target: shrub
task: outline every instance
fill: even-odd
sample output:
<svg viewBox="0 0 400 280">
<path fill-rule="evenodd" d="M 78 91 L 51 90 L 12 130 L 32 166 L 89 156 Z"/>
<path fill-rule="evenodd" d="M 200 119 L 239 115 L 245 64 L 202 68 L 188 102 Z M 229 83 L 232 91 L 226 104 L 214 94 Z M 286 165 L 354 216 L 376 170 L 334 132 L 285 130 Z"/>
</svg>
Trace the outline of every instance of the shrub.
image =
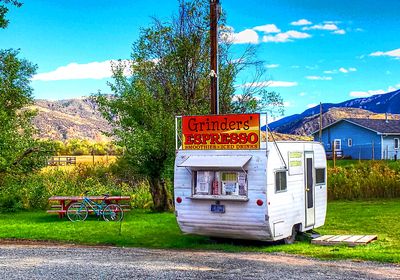
<svg viewBox="0 0 400 280">
<path fill-rule="evenodd" d="M 50 167 L 44 168 L 41 172 L 31 173 L 27 175 L 9 175 L 2 179 L 2 184 L 0 187 L 0 211 L 5 212 L 15 211 L 21 209 L 44 209 L 48 208 L 48 197 L 55 195 L 81 195 L 86 191 L 91 195 L 100 195 L 107 193 L 114 195 L 131 195 L 131 206 L 135 208 L 150 208 L 152 205 L 152 199 L 147 184 L 143 181 L 135 180 L 132 175 L 126 180 L 118 174 L 118 168 L 100 163 L 94 165 L 79 164 L 74 167 Z"/>
<path fill-rule="evenodd" d="M 362 162 L 328 169 L 328 199 L 366 199 L 389 198 L 395 198 L 400 197 L 400 169 L 396 166 L 383 161 L 364 161 Z"/>
</svg>

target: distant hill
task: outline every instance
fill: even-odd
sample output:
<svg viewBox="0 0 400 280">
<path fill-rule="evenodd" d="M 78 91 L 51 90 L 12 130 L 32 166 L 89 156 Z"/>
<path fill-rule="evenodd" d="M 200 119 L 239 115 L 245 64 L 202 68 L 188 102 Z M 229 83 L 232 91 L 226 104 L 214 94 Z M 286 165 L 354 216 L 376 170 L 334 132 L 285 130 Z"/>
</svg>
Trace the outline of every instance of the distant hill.
<svg viewBox="0 0 400 280">
<path fill-rule="evenodd" d="M 99 112 L 96 104 L 89 98 L 77 98 L 75 99 L 59 100 L 55 101 L 45 100 L 36 100 L 34 105 L 30 107 L 38 110 L 38 115 L 34 118 L 33 123 L 38 130 L 38 137 L 44 139 L 60 140 L 62 141 L 70 139 L 86 139 L 96 141 L 106 141 L 111 140 L 101 132 L 111 132 L 112 128 Z"/>
<path fill-rule="evenodd" d="M 111 132 L 112 128 L 108 123 L 101 115 L 95 102 L 88 98 L 77 98 L 71 99 L 53 101 L 47 100 L 36 100 L 32 108 L 39 110 L 37 115 L 32 122 L 37 129 L 39 138 L 65 141 L 69 139 L 86 139 L 94 141 L 108 141 L 112 139 L 108 138 L 102 132 Z M 400 106 L 400 90 L 385 94 L 372 96 L 367 98 L 358 98 L 336 104 L 328 103 L 323 104 L 323 127 L 339 119 L 346 118 L 385 118 L 385 113 L 388 112 L 390 118 L 400 119 Z M 268 125 L 275 133 L 277 140 L 306 140 L 309 138 L 304 138 L 293 137 L 293 135 L 307 135 L 319 129 L 319 105 L 307 110 L 302 113 L 286 117 Z"/>
<path fill-rule="evenodd" d="M 70 139 L 85 139 L 93 141 L 107 141 L 112 140 L 106 136 L 101 132 L 111 132 L 112 128 L 108 123 L 101 115 L 98 110 L 98 106 L 89 98 L 76 98 L 74 99 L 59 100 L 53 101 L 40 99 L 35 101 L 35 104 L 30 108 L 35 109 L 39 112 L 32 122 L 38 131 L 37 137 L 44 139 L 59 140 L 64 141 Z M 275 140 L 309 140 L 312 138 L 296 135 L 288 135 L 280 133 L 274 133 Z M 272 141 L 271 134 L 269 134 L 270 141 Z"/>
<path fill-rule="evenodd" d="M 322 104 L 323 120 L 323 127 L 341 118 L 369 118 L 384 118 L 386 113 L 388 113 L 395 118 L 397 118 L 396 114 L 400 114 L 400 89 L 392 92 L 373 96 L 365 98 L 358 98 L 335 104 L 331 103 L 326 103 Z M 320 107 L 319 105 L 306 110 L 302 113 L 289 116 L 269 124 L 270 129 L 276 132 L 288 134 L 307 135 L 318 129 L 318 118 L 320 111 Z"/>
</svg>

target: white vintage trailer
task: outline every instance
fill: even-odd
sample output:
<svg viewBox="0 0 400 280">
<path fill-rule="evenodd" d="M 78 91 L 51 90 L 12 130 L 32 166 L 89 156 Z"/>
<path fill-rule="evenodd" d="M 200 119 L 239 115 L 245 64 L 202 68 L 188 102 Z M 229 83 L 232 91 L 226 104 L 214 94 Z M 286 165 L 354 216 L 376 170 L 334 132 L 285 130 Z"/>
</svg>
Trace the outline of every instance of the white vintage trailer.
<svg viewBox="0 0 400 280">
<path fill-rule="evenodd" d="M 316 142 L 283 141 L 262 143 L 259 150 L 177 150 L 175 165 L 174 189 L 176 216 L 180 228 L 184 233 L 220 237 L 272 241 L 284 239 L 288 243 L 293 241 L 296 232 L 302 232 L 322 226 L 325 221 L 327 205 L 327 191 L 326 160 L 324 148 L 321 144 Z"/>
</svg>

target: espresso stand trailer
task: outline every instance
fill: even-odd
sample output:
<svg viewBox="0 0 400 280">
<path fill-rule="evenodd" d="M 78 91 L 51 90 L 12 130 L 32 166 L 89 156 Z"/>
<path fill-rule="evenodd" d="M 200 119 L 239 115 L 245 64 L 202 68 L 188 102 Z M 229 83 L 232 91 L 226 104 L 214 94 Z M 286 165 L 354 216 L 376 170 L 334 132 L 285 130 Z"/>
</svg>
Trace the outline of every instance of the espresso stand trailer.
<svg viewBox="0 0 400 280">
<path fill-rule="evenodd" d="M 259 149 L 243 150 L 210 150 L 184 149 L 178 145 L 180 134 L 178 136 L 175 165 L 174 190 L 176 217 L 180 228 L 184 233 L 218 237 L 269 241 L 284 240 L 288 243 L 294 241 L 295 234 L 319 227 L 324 224 L 327 206 L 326 160 L 324 147 L 319 142 L 295 141 L 261 142 Z"/>
</svg>

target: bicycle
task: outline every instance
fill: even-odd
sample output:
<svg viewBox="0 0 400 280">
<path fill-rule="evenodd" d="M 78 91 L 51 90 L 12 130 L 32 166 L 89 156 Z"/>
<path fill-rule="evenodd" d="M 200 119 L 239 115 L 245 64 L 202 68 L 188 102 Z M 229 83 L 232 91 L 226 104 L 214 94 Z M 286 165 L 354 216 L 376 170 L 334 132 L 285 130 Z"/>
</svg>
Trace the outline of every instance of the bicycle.
<svg viewBox="0 0 400 280">
<path fill-rule="evenodd" d="M 121 221 L 123 218 L 123 211 L 121 207 L 117 204 L 107 204 L 106 199 L 110 196 L 107 194 L 103 194 L 104 198 L 101 203 L 97 203 L 86 196 L 87 192 L 86 191 L 84 196 L 82 202 L 75 202 L 70 205 L 67 210 L 67 216 L 69 220 L 73 222 L 82 221 L 86 220 L 88 215 L 89 211 L 93 211 L 97 216 L 101 216 L 106 221 Z M 88 210 L 89 207 L 92 210 Z"/>
</svg>

